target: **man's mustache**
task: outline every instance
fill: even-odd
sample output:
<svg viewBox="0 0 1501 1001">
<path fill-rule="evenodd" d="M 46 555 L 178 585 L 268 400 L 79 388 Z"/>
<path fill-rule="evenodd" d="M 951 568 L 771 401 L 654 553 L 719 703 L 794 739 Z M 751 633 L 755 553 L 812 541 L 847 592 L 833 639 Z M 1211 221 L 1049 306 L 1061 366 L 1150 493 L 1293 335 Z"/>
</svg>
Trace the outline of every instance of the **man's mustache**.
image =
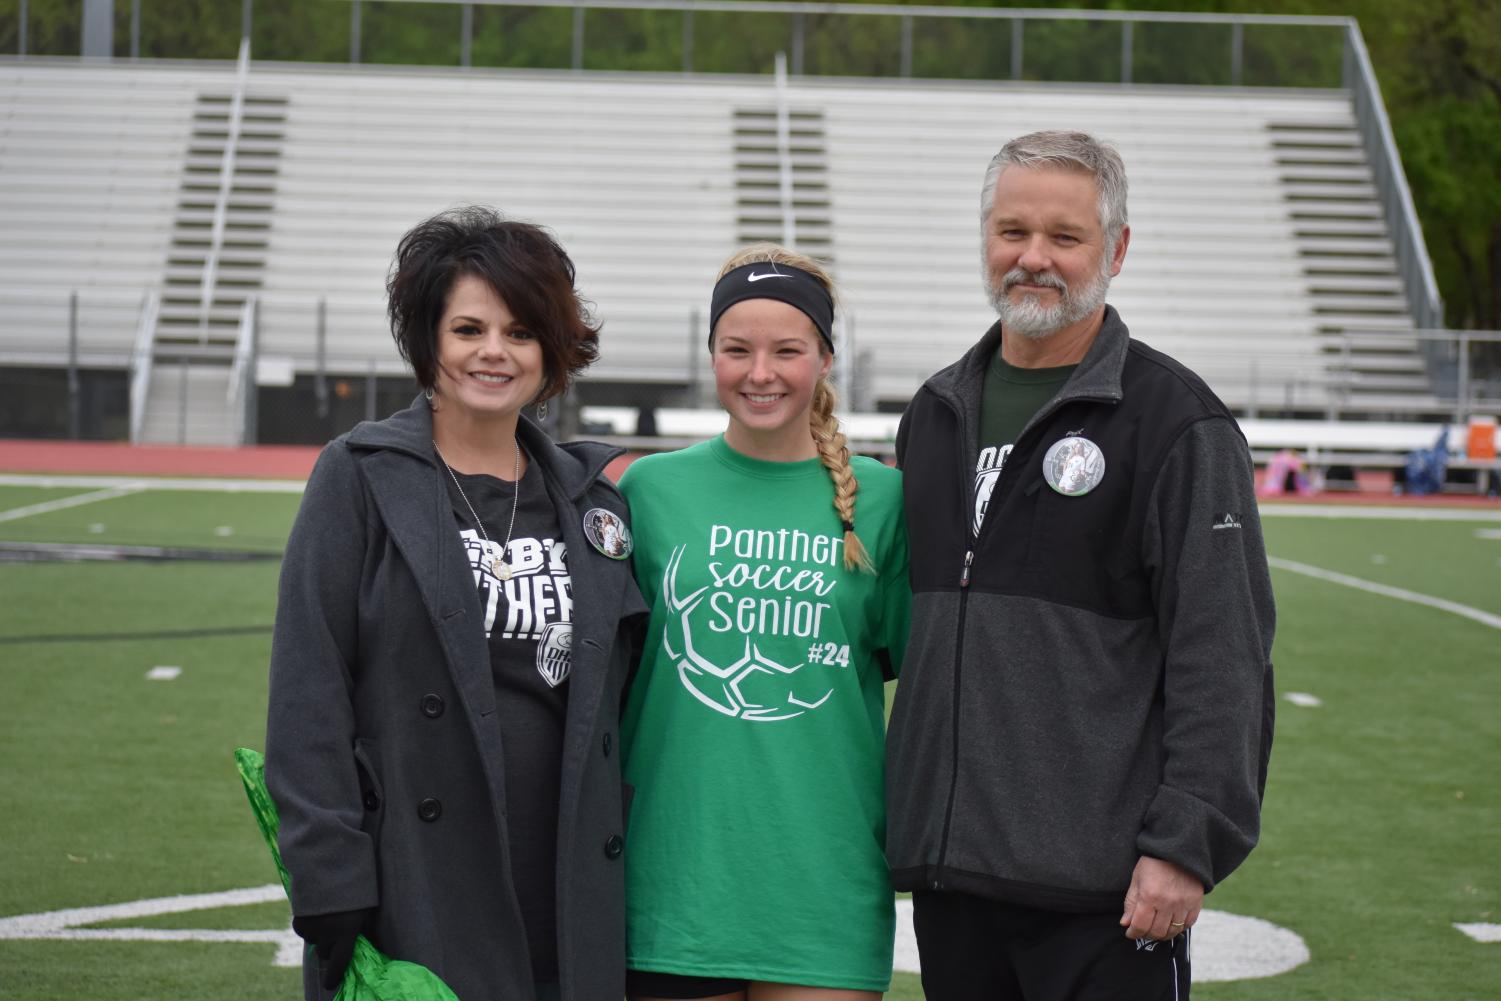
<svg viewBox="0 0 1501 1001">
<path fill-rule="evenodd" d="M 1055 275 L 1044 273 L 1034 273 L 1021 268 L 1014 268 L 1003 276 L 1003 291 L 1008 291 L 1017 284 L 1024 283 L 1049 287 L 1055 289 L 1061 293 L 1067 293 L 1067 285 L 1062 279 Z"/>
</svg>

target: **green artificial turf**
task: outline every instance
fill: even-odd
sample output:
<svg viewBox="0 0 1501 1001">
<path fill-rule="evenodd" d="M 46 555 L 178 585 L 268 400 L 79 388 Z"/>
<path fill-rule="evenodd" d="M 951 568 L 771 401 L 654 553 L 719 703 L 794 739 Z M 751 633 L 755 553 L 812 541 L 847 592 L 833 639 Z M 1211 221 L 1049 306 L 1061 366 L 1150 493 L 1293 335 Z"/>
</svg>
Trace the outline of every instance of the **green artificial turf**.
<svg viewBox="0 0 1501 1001">
<path fill-rule="evenodd" d="M 190 548 L 215 548 L 280 553 L 300 499 L 300 493 L 237 493 L 178 490 L 143 490 L 0 524 L 0 538 L 26 542 L 82 542 L 137 546 L 166 546 Z"/>
<path fill-rule="evenodd" d="M 1367 580 L 1465 604 L 1501 615 L 1501 537 L 1501 520 L 1420 522 L 1377 519 L 1324 519 L 1269 517 L 1262 520 L 1269 554 Z"/>
<path fill-rule="evenodd" d="M 1306 966 L 1266 979 L 1195 985 L 1195 995 L 1213 1000 L 1493 998 L 1501 981 L 1501 944 L 1477 944 L 1451 927 L 1455 922 L 1501 922 L 1501 712 L 1501 631 L 1447 612 L 1274 569 L 1279 621 L 1275 656 L 1278 691 L 1314 694 L 1323 704 L 1301 708 L 1281 699 L 1260 847 L 1206 902 L 1211 909 L 1262 918 L 1302 935 L 1312 955 Z M 263 744 L 266 672 L 278 562 L 0 564 L 0 798 L 6 878 L 0 881 L 0 916 L 263 886 L 277 879 L 235 774 L 231 751 Z M 0 941 L 0 996 L 10 1001 L 87 997 L 91 1001 L 176 1001 L 181 997 L 287 998 L 299 996 L 298 971 L 273 966 L 274 944 L 101 941 Z M 1269 550 L 1275 556 L 1501 613 L 1501 542 L 1475 534 L 1501 523 L 1337 520 L 1276 517 L 1265 521 Z M 0 539 L 281 550 L 299 497 L 289 495 L 152 491 L 0 523 Z M 285 929 L 287 905 L 277 902 L 101 922 L 103 928 Z M 0 511 L 84 491 L 2 487 Z M 917 976 L 898 973 L 889 996 L 905 1001 L 922 998 Z M 146 680 L 158 664 L 182 668 L 174 681 Z"/>
</svg>

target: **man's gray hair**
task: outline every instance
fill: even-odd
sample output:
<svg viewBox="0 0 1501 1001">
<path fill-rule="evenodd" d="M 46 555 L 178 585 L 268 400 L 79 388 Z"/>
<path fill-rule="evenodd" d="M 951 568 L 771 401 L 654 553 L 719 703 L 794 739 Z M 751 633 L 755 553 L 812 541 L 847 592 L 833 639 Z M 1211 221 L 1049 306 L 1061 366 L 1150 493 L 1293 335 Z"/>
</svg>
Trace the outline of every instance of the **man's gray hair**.
<svg viewBox="0 0 1501 1001">
<path fill-rule="evenodd" d="M 1067 131 L 1041 131 L 1015 138 L 1005 144 L 992 160 L 986 173 L 982 193 L 980 220 L 983 232 L 992 211 L 998 177 L 1005 167 L 1013 165 L 1029 168 L 1052 167 L 1084 171 L 1091 175 L 1097 184 L 1100 222 L 1110 245 L 1115 244 L 1127 223 L 1127 181 L 1125 167 L 1118 152 L 1110 143 L 1101 141 L 1086 133 Z"/>
</svg>

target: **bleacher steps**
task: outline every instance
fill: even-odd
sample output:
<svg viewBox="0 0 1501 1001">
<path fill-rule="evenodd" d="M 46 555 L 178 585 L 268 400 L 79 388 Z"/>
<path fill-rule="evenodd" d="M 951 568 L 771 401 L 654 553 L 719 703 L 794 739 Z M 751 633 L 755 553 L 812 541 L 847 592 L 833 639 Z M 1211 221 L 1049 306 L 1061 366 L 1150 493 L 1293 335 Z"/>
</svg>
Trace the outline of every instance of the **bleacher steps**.
<svg viewBox="0 0 1501 1001">
<path fill-rule="evenodd" d="M 225 222 L 206 310 L 204 306 L 203 282 L 212 245 L 214 219 L 223 183 L 223 159 L 231 128 L 232 96 L 219 88 L 199 91 L 192 118 L 192 130 L 184 158 L 171 240 L 163 276 L 162 306 L 158 322 L 158 341 L 164 343 L 233 344 L 238 332 L 240 308 L 248 295 L 262 289 L 284 142 L 289 99 L 252 91 L 244 96 L 230 184 L 225 203 Z"/>
<path fill-rule="evenodd" d="M 1328 374 L 1336 384 L 1346 386 L 1347 402 L 1411 394 L 1415 401 L 1431 399 L 1433 390 L 1415 337 L 1359 338 L 1346 345 L 1342 336 L 1348 329 L 1390 324 L 1394 330 L 1411 329 L 1411 317 L 1376 191 L 1353 118 L 1319 124 L 1271 122 L 1268 129 L 1303 271 L 1305 288 L 1316 323 Z"/>
<path fill-rule="evenodd" d="M 735 176 L 735 225 L 739 245 L 760 242 L 784 243 L 776 108 L 763 107 L 736 107 L 733 111 L 732 136 Z M 828 174 L 828 155 L 822 110 L 795 109 L 789 111 L 789 157 L 792 174 L 792 203 L 797 249 L 829 264 L 834 259 L 834 232 Z"/>
<path fill-rule="evenodd" d="M 162 358 L 153 364 L 141 437 L 141 444 L 175 444 L 217 446 L 239 445 L 237 415 L 226 405 L 230 368 L 227 364 L 209 364 Z"/>
</svg>

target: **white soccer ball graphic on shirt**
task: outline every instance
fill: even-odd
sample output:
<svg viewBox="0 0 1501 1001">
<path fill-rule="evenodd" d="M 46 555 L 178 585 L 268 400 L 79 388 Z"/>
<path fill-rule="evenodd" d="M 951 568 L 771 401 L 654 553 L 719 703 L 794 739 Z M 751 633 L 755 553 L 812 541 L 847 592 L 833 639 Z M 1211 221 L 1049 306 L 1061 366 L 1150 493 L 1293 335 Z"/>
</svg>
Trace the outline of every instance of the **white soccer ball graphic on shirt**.
<svg viewBox="0 0 1501 1001">
<path fill-rule="evenodd" d="M 795 692 L 792 676 L 805 667 L 805 663 L 789 666 L 781 664 L 763 654 L 749 636 L 744 637 L 743 652 L 731 663 L 722 666 L 700 653 L 693 643 L 691 617 L 704 600 L 709 589 L 707 585 L 685 596 L 678 595 L 676 576 L 686 545 L 675 548 L 663 574 L 663 593 L 669 613 L 663 636 L 663 648 L 677 668 L 680 681 L 698 701 L 721 714 L 752 721 L 775 721 L 793 718 L 822 705 L 832 694 L 831 687 L 812 700 L 800 699 Z"/>
</svg>

